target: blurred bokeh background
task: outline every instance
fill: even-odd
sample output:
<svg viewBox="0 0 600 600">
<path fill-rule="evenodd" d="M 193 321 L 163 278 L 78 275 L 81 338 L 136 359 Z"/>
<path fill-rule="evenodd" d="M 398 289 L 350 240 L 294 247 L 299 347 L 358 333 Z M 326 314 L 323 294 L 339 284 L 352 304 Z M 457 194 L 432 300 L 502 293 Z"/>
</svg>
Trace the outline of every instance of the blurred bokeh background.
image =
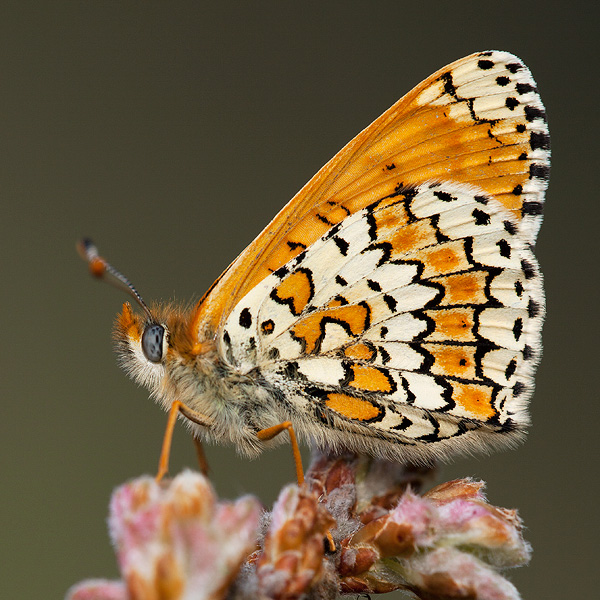
<svg viewBox="0 0 600 600">
<path fill-rule="evenodd" d="M 0 170 L 2 307 L 0 457 L 0 598 L 60 598 L 71 584 L 91 576 L 118 576 L 105 525 L 110 490 L 131 477 L 155 471 L 166 416 L 117 369 L 110 342 L 111 323 L 125 296 L 92 280 L 74 250 L 75 241 L 84 234 L 93 237 L 106 257 L 131 278 L 146 299 L 195 299 L 309 178 L 354 135 L 432 71 L 469 53 L 490 49 L 508 50 L 520 56 L 533 70 L 547 108 L 553 145 L 553 168 L 546 213 L 537 252 L 546 277 L 548 304 L 544 356 L 532 409 L 534 425 L 527 443 L 516 451 L 456 461 L 442 470 L 440 479 L 469 475 L 485 479 L 492 503 L 519 508 L 535 551 L 531 565 L 509 574 L 525 598 L 592 597 L 597 590 L 598 408 L 598 224 L 598 5 L 587 2 L 254 2 L 60 1 L 48 2 L 3 2 L 0 8 Z M 294 480 L 289 450 L 283 446 L 252 463 L 238 458 L 232 448 L 208 448 L 215 486 L 223 497 L 255 492 L 269 505 L 285 482 Z M 192 443 L 181 426 L 176 430 L 172 472 L 195 464 Z"/>
</svg>

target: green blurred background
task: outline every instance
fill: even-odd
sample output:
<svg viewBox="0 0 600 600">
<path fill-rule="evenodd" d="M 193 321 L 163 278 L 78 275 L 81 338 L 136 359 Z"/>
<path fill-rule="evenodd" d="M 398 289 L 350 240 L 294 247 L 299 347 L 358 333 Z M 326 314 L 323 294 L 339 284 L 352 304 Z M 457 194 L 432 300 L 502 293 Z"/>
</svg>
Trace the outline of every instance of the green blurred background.
<svg viewBox="0 0 600 600">
<path fill-rule="evenodd" d="M 197 297 L 309 178 L 353 136 L 414 85 L 444 64 L 478 50 L 497 49 L 516 53 L 531 67 L 547 107 L 553 144 L 553 174 L 537 253 L 546 276 L 548 303 L 544 356 L 532 409 L 534 425 L 527 443 L 516 451 L 456 461 L 441 472 L 444 479 L 468 475 L 486 479 L 492 503 L 519 508 L 535 551 L 531 566 L 509 573 L 525 598 L 593 597 L 597 593 L 598 389 L 591 384 L 598 357 L 598 148 L 598 9 L 595 3 L 349 2 L 21 2 L 0 6 L 0 172 L 2 291 L 2 358 L 0 598 L 61 598 L 69 585 L 91 576 L 118 576 L 105 525 L 110 490 L 129 478 L 155 470 L 166 416 L 117 369 L 110 342 L 111 323 L 125 296 L 90 279 L 73 244 L 82 234 L 93 237 L 106 257 L 131 278 L 147 300 Z M 288 448 L 272 451 L 253 463 L 239 459 L 232 448 L 208 448 L 216 489 L 226 498 L 253 491 L 268 504 L 294 475 Z M 176 430 L 172 471 L 195 464 L 193 447 L 182 426 Z"/>
</svg>

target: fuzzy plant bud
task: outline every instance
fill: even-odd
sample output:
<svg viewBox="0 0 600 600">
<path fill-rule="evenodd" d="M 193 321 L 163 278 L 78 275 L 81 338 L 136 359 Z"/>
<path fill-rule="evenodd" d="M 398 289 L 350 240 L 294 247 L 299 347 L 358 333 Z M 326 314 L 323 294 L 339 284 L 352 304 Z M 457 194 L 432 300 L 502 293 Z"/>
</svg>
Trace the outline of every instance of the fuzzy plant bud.
<svg viewBox="0 0 600 600">
<path fill-rule="evenodd" d="M 255 548 L 262 507 L 254 497 L 245 496 L 234 502 L 218 502 L 212 487 L 204 476 L 186 471 L 163 486 L 150 477 L 141 477 L 117 489 L 111 500 L 109 525 L 128 600 L 216 600 L 224 598 L 243 561 Z M 85 586 L 72 589 L 68 600 L 112 600 L 111 589 L 107 585 L 93 592 L 94 582 L 89 582 L 87 592 Z"/>
</svg>

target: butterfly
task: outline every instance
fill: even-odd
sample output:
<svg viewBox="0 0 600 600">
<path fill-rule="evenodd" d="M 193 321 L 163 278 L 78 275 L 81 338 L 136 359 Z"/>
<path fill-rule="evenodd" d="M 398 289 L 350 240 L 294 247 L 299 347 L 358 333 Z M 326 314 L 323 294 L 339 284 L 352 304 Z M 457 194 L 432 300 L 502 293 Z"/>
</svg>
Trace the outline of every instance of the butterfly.
<svg viewBox="0 0 600 600">
<path fill-rule="evenodd" d="M 114 334 L 120 365 L 171 413 L 161 461 L 164 474 L 173 426 L 181 412 L 197 437 L 214 442 L 229 442 L 249 458 L 281 440 L 277 433 L 289 431 L 301 480 L 296 437 L 329 450 L 345 449 L 397 461 L 425 463 L 455 455 L 513 445 L 522 438 L 529 423 L 527 405 L 534 388 L 534 373 L 541 356 L 541 331 L 545 308 L 542 277 L 532 250 L 540 224 L 549 171 L 550 146 L 545 111 L 532 76 L 520 59 L 503 51 L 475 53 L 440 69 L 412 90 L 350 142 L 314 176 L 228 268 L 192 309 L 158 304 L 149 308 L 126 279 L 103 260 L 89 241 L 81 248 L 96 276 L 110 275 L 136 298 L 144 313 L 136 313 L 127 302 L 117 319 Z"/>
</svg>

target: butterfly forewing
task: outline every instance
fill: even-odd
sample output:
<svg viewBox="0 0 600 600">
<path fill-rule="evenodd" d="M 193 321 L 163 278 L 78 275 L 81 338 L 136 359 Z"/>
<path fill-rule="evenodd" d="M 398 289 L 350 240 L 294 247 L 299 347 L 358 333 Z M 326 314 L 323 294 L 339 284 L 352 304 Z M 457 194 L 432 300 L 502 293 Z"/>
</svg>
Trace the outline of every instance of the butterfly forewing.
<svg viewBox="0 0 600 600">
<path fill-rule="evenodd" d="M 194 325 L 214 331 L 221 327 L 238 301 L 265 278 L 308 248 L 332 228 L 350 216 L 401 188 L 431 182 L 467 183 L 474 186 L 508 210 L 523 242 L 533 244 L 539 227 L 543 198 L 549 171 L 549 140 L 544 110 L 531 74 L 519 59 L 507 52 L 485 52 L 466 57 L 436 72 L 394 105 L 346 146 L 304 187 L 230 267 L 198 306 Z"/>
</svg>

